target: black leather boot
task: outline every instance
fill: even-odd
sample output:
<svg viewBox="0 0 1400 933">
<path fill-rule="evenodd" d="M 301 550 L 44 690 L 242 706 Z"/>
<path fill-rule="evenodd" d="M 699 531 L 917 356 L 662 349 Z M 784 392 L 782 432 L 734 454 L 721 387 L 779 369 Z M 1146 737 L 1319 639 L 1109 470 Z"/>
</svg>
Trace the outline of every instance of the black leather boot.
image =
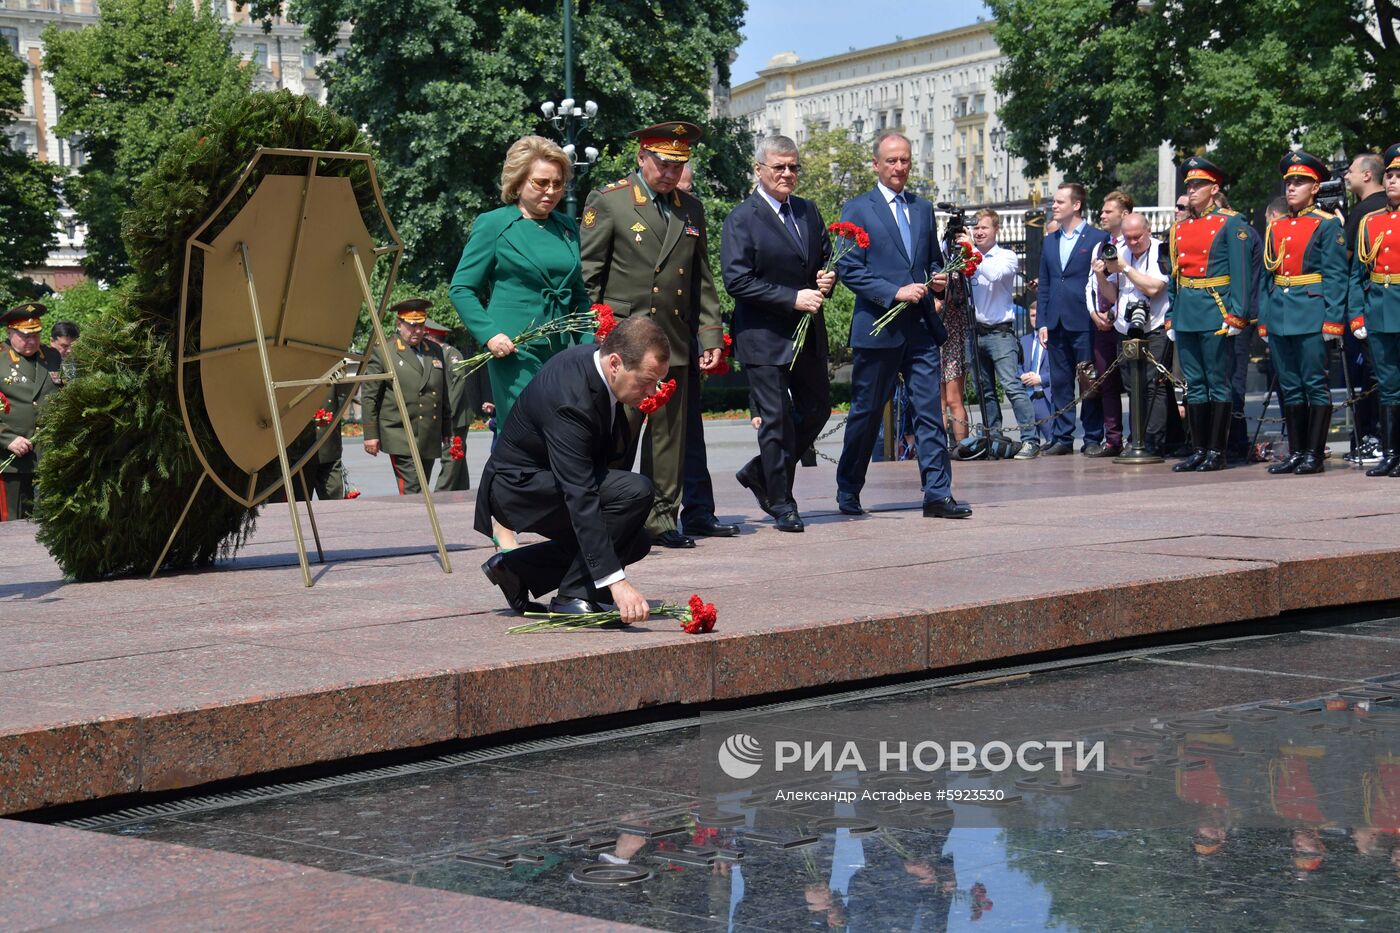
<svg viewBox="0 0 1400 933">
<path fill-rule="evenodd" d="M 1172 468 L 1174 472 L 1187 472 L 1196 470 L 1205 459 L 1210 426 L 1210 403 L 1188 403 L 1187 408 L 1187 418 L 1193 452 L 1190 456 Z"/>
<path fill-rule="evenodd" d="M 1290 455 L 1283 460 L 1268 467 L 1267 472 L 1271 474 L 1282 474 L 1294 472 L 1298 464 L 1302 459 L 1306 445 L 1307 419 L 1308 406 L 1303 405 L 1283 406 L 1283 414 L 1287 429 L 1290 448 Z"/>
<path fill-rule="evenodd" d="M 1226 449 L 1232 414 L 1231 402 L 1209 402 L 1210 422 L 1210 430 L 1206 456 L 1195 470 L 1199 472 L 1208 472 L 1224 469 L 1226 465 Z"/>
<path fill-rule="evenodd" d="M 1397 428 L 1400 428 L 1400 406 L 1382 406 L 1379 421 L 1379 428 L 1382 456 L 1380 463 L 1367 470 L 1365 475 L 1372 477 L 1391 475 L 1400 463 L 1400 451 L 1397 451 Z"/>
<path fill-rule="evenodd" d="M 1331 421 L 1332 405 L 1307 405 L 1308 420 L 1307 427 L 1307 448 L 1294 473 L 1300 475 L 1322 473 L 1324 469 L 1326 439 Z"/>
</svg>

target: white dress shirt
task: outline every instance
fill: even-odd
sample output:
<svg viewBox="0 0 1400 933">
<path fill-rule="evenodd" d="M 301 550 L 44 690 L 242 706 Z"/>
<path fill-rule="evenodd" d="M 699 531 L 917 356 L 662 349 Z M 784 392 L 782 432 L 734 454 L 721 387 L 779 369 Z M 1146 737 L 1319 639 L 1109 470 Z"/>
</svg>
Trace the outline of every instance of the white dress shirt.
<svg viewBox="0 0 1400 933">
<path fill-rule="evenodd" d="M 1113 324 L 1120 334 L 1128 333 L 1128 322 L 1124 312 L 1128 304 L 1137 299 L 1149 299 L 1151 311 L 1148 332 L 1164 327 L 1166 314 L 1170 304 L 1168 289 L 1164 287 L 1155 298 L 1149 298 L 1124 271 L 1108 276 L 1118 284 L 1118 297 L 1114 309 Z M 1120 258 L 1126 259 L 1137 272 L 1165 284 L 1169 281 L 1169 276 L 1160 270 L 1160 251 L 1166 245 L 1154 237 L 1149 237 L 1149 248 L 1142 257 L 1135 256 L 1121 236 L 1116 242 Z M 1086 302 L 1091 310 L 1099 310 L 1099 295 L 1097 283 L 1097 275 L 1091 272 L 1086 285 Z M 1090 260 L 1099 258 L 1100 248 L 1096 246 Z"/>
<path fill-rule="evenodd" d="M 1015 316 L 1012 292 L 1015 278 L 1018 268 L 1018 259 L 1014 251 L 994 244 L 984 253 L 978 250 L 982 260 L 972 281 L 972 289 L 977 321 L 985 326 L 1014 322 Z"/>
<path fill-rule="evenodd" d="M 616 417 L 616 406 L 619 401 L 613 392 L 605 376 L 601 363 L 601 350 L 594 350 L 593 359 L 596 369 L 608 393 L 610 404 L 609 408 L 611 419 Z M 625 579 L 625 573 L 622 569 L 607 576 L 593 581 L 595 588 L 603 589 L 618 581 Z"/>
<path fill-rule="evenodd" d="M 895 212 L 900 209 L 900 205 L 893 199 L 902 194 L 877 181 L 877 186 L 885 200 L 891 212 L 892 219 L 894 219 L 898 228 L 898 217 Z M 902 195 L 907 199 L 903 203 L 903 209 L 906 222 L 910 222 L 912 231 L 912 224 L 908 209 L 908 196 L 906 192 Z"/>
</svg>

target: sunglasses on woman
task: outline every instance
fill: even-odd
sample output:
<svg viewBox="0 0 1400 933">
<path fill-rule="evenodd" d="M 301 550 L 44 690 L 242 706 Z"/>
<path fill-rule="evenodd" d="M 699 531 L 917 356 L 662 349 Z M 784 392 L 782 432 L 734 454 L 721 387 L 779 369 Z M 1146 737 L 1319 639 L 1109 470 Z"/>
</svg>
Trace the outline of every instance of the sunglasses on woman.
<svg viewBox="0 0 1400 933">
<path fill-rule="evenodd" d="M 532 187 L 537 191 L 543 193 L 548 193 L 562 191 L 565 183 L 561 180 L 553 180 L 530 178 L 529 181 Z"/>
</svg>

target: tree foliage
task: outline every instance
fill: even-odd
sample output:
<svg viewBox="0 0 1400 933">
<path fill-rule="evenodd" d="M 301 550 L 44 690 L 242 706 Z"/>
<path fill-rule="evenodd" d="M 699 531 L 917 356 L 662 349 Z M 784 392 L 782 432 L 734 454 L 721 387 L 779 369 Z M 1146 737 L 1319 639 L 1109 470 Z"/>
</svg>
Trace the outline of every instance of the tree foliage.
<svg viewBox="0 0 1400 933">
<path fill-rule="evenodd" d="M 377 145 L 388 204 L 407 246 L 407 279 L 429 283 L 451 276 L 474 215 L 496 205 L 503 152 L 516 137 L 531 132 L 558 138 L 555 129 L 539 115 L 538 103 L 563 97 L 562 7 L 559 2 L 488 3 L 481 0 L 291 0 L 285 13 L 304 24 L 322 52 L 332 51 L 342 21 L 354 24 L 349 50 L 342 58 L 324 65 L 330 103 L 366 127 Z M 600 110 L 584 141 L 614 156 L 625 151 L 628 131 L 665 119 L 705 120 L 712 67 L 727 81 L 729 53 L 738 43 L 744 0 L 594 0 L 580 6 L 574 17 L 576 98 L 596 100 Z M 257 17 L 283 12 L 281 0 L 260 0 L 249 5 Z M 734 129 L 729 123 L 711 127 L 711 139 Z M 599 171 L 591 179 L 613 180 Z"/>
<path fill-rule="evenodd" d="M 55 132 L 80 137 L 88 160 L 67 187 L 68 200 L 88 225 L 86 267 L 92 275 L 114 282 L 130 268 L 121 237 L 123 213 L 130 207 L 142 175 L 151 168 L 179 133 L 202 122 L 215 108 L 248 94 L 252 76 L 231 53 L 227 27 L 215 17 L 213 4 L 195 4 L 190 0 L 102 0 L 97 24 L 81 30 L 61 30 L 53 25 L 44 32 L 45 68 L 50 71 L 61 115 Z"/>
<path fill-rule="evenodd" d="M 1209 148 L 1218 162 L 1235 177 L 1232 199 L 1257 204 L 1277 185 L 1277 163 L 1293 142 L 1326 159 L 1340 146 L 1350 153 L 1383 148 L 1400 135 L 1400 9 L 1387 0 L 1330 0 L 1324 4 L 1291 0 L 1159 0 L 1147 5 L 1128 0 L 987 0 L 996 20 L 991 29 L 1009 62 L 995 80 L 1014 153 L 1026 160 L 1028 174 L 1044 173 L 1050 162 L 1090 187 L 1095 200 L 1117 184 L 1121 167 L 1166 140 L 1183 155 Z"/>
<path fill-rule="evenodd" d="M 204 125 L 173 138 L 136 193 L 128 224 L 126 246 L 134 271 L 110 296 L 110 304 L 74 347 L 77 376 L 52 400 L 39 426 L 37 442 L 44 452 L 37 469 L 39 538 L 69 576 L 85 580 L 121 573 L 150 571 L 203 470 L 188 439 L 177 398 L 176 339 L 194 340 L 203 303 L 197 266 L 192 276 L 187 331 L 179 334 L 176 327 L 186 240 L 226 196 L 259 146 L 336 151 L 367 151 L 355 124 L 302 97 L 284 91 L 238 97 L 217 106 Z M 252 527 L 254 515 L 207 482 L 165 561 L 167 568 L 204 565 L 238 547 Z M 186 370 L 185 392 L 191 427 L 215 470 L 237 489 L 247 480 L 223 455 L 204 410 L 197 369 Z M 304 159 L 264 159 L 236 198 L 205 233 L 215 237 L 268 173 L 303 174 Z M 322 161 L 320 175 L 349 175 L 361 205 L 374 204 L 364 163 Z M 380 227 L 375 211 L 364 215 L 372 234 Z"/>
<path fill-rule="evenodd" d="M 9 292 L 21 291 L 22 283 L 13 282 L 15 275 L 28 266 L 41 264 L 54 244 L 58 203 L 56 178 L 51 166 L 0 143 L 0 304 L 8 306 Z M 28 68 L 21 59 L 0 49 L 0 123 L 9 123 L 9 117 L 22 109 L 24 104 L 23 82 Z"/>
</svg>

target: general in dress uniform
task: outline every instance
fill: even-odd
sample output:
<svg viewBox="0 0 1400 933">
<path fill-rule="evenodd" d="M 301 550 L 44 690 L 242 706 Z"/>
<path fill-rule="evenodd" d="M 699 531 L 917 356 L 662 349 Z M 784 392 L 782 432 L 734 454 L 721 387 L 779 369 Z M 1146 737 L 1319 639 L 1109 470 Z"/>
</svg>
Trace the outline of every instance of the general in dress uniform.
<svg viewBox="0 0 1400 933">
<path fill-rule="evenodd" d="M 1194 453 L 1172 469 L 1177 472 L 1222 470 L 1231 418 L 1230 380 L 1233 367 L 1233 340 L 1249 324 L 1253 275 L 1250 260 L 1250 235 L 1243 217 L 1230 209 L 1218 207 L 1214 199 L 1228 179 L 1222 170 L 1203 156 L 1193 156 L 1183 164 L 1190 215 L 1173 224 L 1168 239 L 1173 271 L 1169 284 L 1170 303 L 1166 324 L 1177 348 L 1187 385 L 1187 410 Z"/>
<path fill-rule="evenodd" d="M 1290 441 L 1290 457 L 1269 467 L 1269 473 L 1313 474 L 1323 471 L 1326 435 L 1333 415 L 1328 380 L 1326 340 L 1340 341 L 1344 331 L 1349 287 L 1345 234 L 1338 218 L 1317 208 L 1314 201 L 1321 182 L 1328 174 L 1325 164 L 1302 150 L 1286 154 L 1279 163 L 1290 213 L 1269 223 L 1264 240 L 1264 275 L 1261 288 L 1259 332 L 1268 337 Z"/>
<path fill-rule="evenodd" d="M 426 477 L 444 447 L 444 434 L 452 427 L 445 359 L 440 345 L 426 338 L 425 329 L 430 300 L 412 297 L 392 307 L 398 318 L 397 333 L 388 343 L 390 361 L 395 367 L 410 423 L 406 430 L 393 395 L 392 383 L 388 380 L 365 383 L 362 399 L 365 451 L 374 457 L 382 450 L 389 455 L 400 494 L 416 494 L 421 491 L 412 460 L 410 443 L 416 446 Z M 365 373 L 381 373 L 385 371 L 377 352 L 365 367 Z"/>
<path fill-rule="evenodd" d="M 634 314 L 647 314 L 663 329 L 672 344 L 671 365 L 666 379 L 676 379 L 677 389 L 667 404 L 649 416 L 642 448 L 642 471 L 653 480 L 655 496 L 647 527 L 655 543 L 668 547 L 693 547 L 695 541 L 677 530 L 684 461 L 687 368 L 696 364 L 691 351 L 692 339 L 698 340 L 702 372 L 719 365 L 723 338 L 719 300 L 709 263 L 706 225 L 702 202 L 676 186 L 701 130 L 686 122 L 666 122 L 630 134 L 640 140 L 636 172 L 589 195 L 580 223 L 582 274 L 593 301 L 608 304 L 619 320 Z M 641 414 L 629 408 L 635 439 L 640 428 Z"/>
<path fill-rule="evenodd" d="M 1349 297 L 1350 322 L 1355 335 L 1366 339 L 1370 347 L 1376 374 L 1381 408 L 1379 425 L 1383 451 L 1382 461 L 1366 472 L 1368 476 L 1400 476 L 1400 143 L 1395 143 L 1384 152 L 1384 182 L 1388 205 L 1361 218 Z"/>
<path fill-rule="evenodd" d="M 57 350 L 41 345 L 42 318 L 47 308 L 38 302 L 27 302 L 12 307 L 0 319 L 7 328 L 6 358 L 0 362 L 3 384 L 0 388 L 0 448 L 0 461 L 7 461 L 3 471 L 3 493 L 0 497 L 0 521 L 11 521 L 26 517 L 32 505 L 34 475 L 39 455 L 33 440 L 38 416 L 62 384 L 61 357 Z"/>
</svg>

